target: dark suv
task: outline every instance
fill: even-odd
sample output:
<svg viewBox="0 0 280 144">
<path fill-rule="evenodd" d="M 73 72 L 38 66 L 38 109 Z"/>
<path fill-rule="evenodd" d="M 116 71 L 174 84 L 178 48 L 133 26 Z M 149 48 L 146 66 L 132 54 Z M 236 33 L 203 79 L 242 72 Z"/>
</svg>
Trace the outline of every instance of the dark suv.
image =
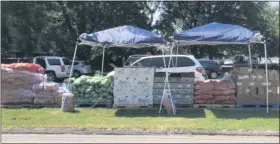
<svg viewBox="0 0 280 144">
<path fill-rule="evenodd" d="M 219 76 L 223 74 L 222 68 L 219 63 L 215 60 L 202 59 L 198 59 L 198 60 L 201 64 L 204 69 L 205 69 L 208 76 L 208 78 L 212 79 L 216 79 Z"/>
</svg>

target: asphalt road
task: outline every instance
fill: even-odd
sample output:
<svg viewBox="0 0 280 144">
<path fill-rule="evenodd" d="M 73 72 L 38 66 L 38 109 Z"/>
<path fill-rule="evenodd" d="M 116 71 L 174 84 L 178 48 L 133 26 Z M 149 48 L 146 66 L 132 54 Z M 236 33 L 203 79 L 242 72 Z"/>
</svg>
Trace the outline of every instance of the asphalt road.
<svg viewBox="0 0 280 144">
<path fill-rule="evenodd" d="M 177 136 L 179 135 L 174 136 L 170 136 L 140 135 L 57 135 L 49 134 L 45 135 L 33 134 L 2 134 L 2 143 L 59 143 L 279 143 L 279 137 L 265 137 L 257 136 L 259 137 L 245 136 L 209 136 L 193 135 Z"/>
</svg>

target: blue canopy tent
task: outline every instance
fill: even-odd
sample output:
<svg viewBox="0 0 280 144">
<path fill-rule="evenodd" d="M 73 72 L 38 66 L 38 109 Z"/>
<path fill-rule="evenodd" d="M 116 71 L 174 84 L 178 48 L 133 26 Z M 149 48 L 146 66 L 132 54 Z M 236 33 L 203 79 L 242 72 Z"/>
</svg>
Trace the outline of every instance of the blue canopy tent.
<svg viewBox="0 0 280 144">
<path fill-rule="evenodd" d="M 250 44 L 253 43 L 259 43 L 264 45 L 265 57 L 266 60 L 267 58 L 267 52 L 266 43 L 263 36 L 258 32 L 252 31 L 248 29 L 241 26 L 235 25 L 218 23 L 214 22 L 215 23 L 212 23 L 197 27 L 183 32 L 177 33 L 173 36 L 174 41 L 175 45 L 179 46 L 182 45 L 210 45 L 231 44 L 239 44 L 248 45 L 249 56 L 250 60 L 250 66 L 252 66 L 251 57 L 251 53 Z M 267 114 L 268 112 L 268 86 L 267 65 L 267 61 L 265 65 L 266 75 L 266 86 L 267 108 Z M 173 50 L 173 46 L 172 48 L 171 52 Z"/>
<path fill-rule="evenodd" d="M 126 48 L 141 48 L 150 46 L 154 46 L 165 45 L 167 42 L 163 37 L 147 30 L 142 29 L 134 26 L 128 25 L 124 25 L 126 26 L 121 26 L 89 34 L 84 33 L 80 35 L 79 40 L 80 38 L 81 42 L 79 45 L 99 46 L 103 46 L 103 50 L 102 65 L 101 73 L 103 73 L 104 62 L 104 58 L 105 48 L 115 47 Z"/>
</svg>

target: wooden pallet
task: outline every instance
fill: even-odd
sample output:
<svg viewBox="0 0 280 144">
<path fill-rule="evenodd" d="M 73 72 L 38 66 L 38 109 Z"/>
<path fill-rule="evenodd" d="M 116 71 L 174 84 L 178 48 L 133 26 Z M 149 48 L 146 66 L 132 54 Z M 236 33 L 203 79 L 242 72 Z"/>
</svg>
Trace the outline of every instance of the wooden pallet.
<svg viewBox="0 0 280 144">
<path fill-rule="evenodd" d="M 2 108 L 58 108 L 62 106 L 60 105 L 42 105 L 28 104 L 20 104 L 16 105 L 1 105 Z"/>
<path fill-rule="evenodd" d="M 96 108 L 112 108 L 112 103 L 107 103 L 109 104 L 97 104 L 93 107 Z M 91 107 L 95 104 L 93 103 L 89 103 L 85 104 L 75 104 L 75 107 L 80 108 L 84 108 Z"/>
<path fill-rule="evenodd" d="M 267 105 L 253 104 L 236 104 L 236 108 L 262 108 L 267 107 Z M 271 108 L 280 108 L 280 104 L 269 104 L 268 107 Z"/>
<path fill-rule="evenodd" d="M 128 104 L 118 105 L 114 104 L 113 107 L 113 108 L 122 109 L 143 109 L 141 108 L 145 109 L 149 108 L 153 108 L 153 106 L 151 105 L 146 105 L 132 104 Z"/>
<path fill-rule="evenodd" d="M 235 108 L 235 105 L 233 104 L 194 104 L 193 107 L 196 108 Z"/>
<path fill-rule="evenodd" d="M 183 108 L 193 108 L 193 104 L 175 104 L 175 105 L 177 109 L 180 108 L 178 109 Z M 155 104 L 154 103 L 153 108 L 159 108 L 160 106 L 160 104 Z"/>
</svg>

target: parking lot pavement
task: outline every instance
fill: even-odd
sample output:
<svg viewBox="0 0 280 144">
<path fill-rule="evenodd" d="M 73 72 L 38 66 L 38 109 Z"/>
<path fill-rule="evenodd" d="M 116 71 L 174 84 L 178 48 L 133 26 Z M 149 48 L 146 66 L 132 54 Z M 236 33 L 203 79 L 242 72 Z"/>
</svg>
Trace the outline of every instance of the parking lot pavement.
<svg viewBox="0 0 280 144">
<path fill-rule="evenodd" d="M 176 135 L 172 136 L 165 136 L 143 135 L 73 135 L 69 135 L 37 134 L 2 134 L 2 142 L 5 143 L 39 143 L 37 142 L 44 143 L 279 143 L 279 137 L 246 136 L 214 136 L 190 135 L 180 136 Z"/>
</svg>

